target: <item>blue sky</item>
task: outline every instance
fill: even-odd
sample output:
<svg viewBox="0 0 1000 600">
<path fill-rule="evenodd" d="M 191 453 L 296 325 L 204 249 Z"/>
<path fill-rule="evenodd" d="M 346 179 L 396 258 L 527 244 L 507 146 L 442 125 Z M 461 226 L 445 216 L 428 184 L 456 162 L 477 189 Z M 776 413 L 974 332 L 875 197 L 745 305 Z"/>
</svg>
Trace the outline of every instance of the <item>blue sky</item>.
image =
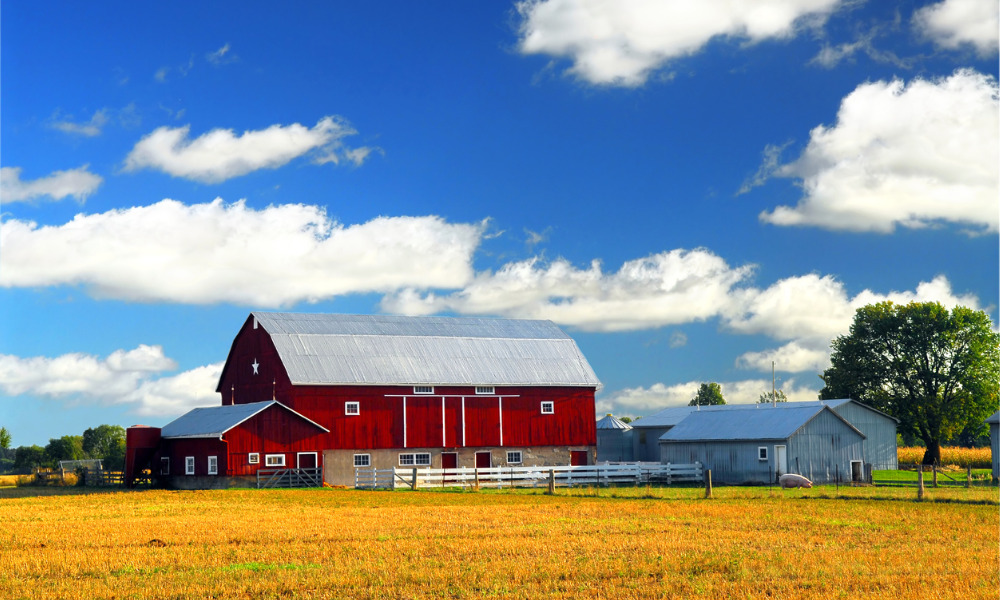
<svg viewBox="0 0 1000 600">
<path fill-rule="evenodd" d="M 998 323 L 998 8 L 994 1 L 882 2 L 803 0 L 747 2 L 548 2 L 187 3 L 4 3 L 0 11 L 0 419 L 17 445 L 38 444 L 103 423 L 163 425 L 192 407 L 216 404 L 215 384 L 233 338 L 250 310 L 551 318 L 575 338 L 603 383 L 597 411 L 636 416 L 689 401 L 700 382 L 719 381 L 729 402 L 751 402 L 770 387 L 773 360 L 779 385 L 792 399 L 815 399 L 832 337 L 847 333 L 855 308 L 874 301 L 932 300 L 984 309 Z"/>
</svg>

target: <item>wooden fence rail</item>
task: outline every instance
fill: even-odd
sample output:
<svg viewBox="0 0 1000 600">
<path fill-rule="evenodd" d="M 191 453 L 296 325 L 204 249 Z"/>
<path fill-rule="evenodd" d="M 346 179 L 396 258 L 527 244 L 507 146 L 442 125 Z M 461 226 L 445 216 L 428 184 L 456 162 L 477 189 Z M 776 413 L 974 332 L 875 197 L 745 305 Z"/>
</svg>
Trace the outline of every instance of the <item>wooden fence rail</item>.
<svg viewBox="0 0 1000 600">
<path fill-rule="evenodd" d="M 617 463 L 604 465 L 582 466 L 495 467 L 489 468 L 452 468 L 448 469 L 420 468 L 371 469 L 358 467 L 355 471 L 355 487 L 362 489 L 408 487 L 414 489 L 438 487 L 487 488 L 600 486 L 621 485 L 640 485 L 648 483 L 661 483 L 670 484 L 684 482 L 700 483 L 704 477 L 702 464 Z"/>
</svg>

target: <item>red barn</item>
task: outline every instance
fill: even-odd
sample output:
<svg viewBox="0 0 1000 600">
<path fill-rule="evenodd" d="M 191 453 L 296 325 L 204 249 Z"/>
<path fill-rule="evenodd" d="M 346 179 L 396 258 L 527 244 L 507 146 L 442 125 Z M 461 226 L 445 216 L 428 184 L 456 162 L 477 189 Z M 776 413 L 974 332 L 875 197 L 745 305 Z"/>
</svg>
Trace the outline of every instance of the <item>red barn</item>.
<svg viewBox="0 0 1000 600">
<path fill-rule="evenodd" d="M 596 442 L 594 395 L 601 384 L 574 341 L 551 322 L 526 320 L 253 312 L 235 338 L 218 385 L 223 407 L 204 410 L 221 412 L 238 406 L 276 401 L 266 409 L 275 415 L 253 426 L 234 429 L 211 450 L 226 458 L 226 474 L 247 477 L 266 464 L 252 465 L 246 457 L 265 440 L 280 440 L 273 453 L 284 453 L 287 467 L 303 466 L 297 458 L 315 452 L 328 484 L 353 485 L 355 467 L 550 465 L 593 464 Z M 174 476 L 182 447 L 180 439 L 163 441 Z M 211 413 L 189 413 L 177 421 L 197 422 L 210 417 Z M 163 430 L 166 439 L 173 423 Z M 190 456 L 204 455 L 191 449 Z"/>
</svg>

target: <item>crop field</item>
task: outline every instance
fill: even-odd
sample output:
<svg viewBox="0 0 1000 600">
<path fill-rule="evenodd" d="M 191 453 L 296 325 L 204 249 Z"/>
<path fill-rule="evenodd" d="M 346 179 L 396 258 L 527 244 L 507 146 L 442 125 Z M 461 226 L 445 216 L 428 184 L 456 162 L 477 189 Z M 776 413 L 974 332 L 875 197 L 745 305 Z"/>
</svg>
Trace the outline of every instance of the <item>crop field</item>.
<svg viewBox="0 0 1000 600">
<path fill-rule="evenodd" d="M 95 492 L 72 488 L 13 488 L 0 490 L 0 598 L 884 598 L 996 598 L 1000 589 L 997 488 L 928 489 L 928 501 L 914 502 L 914 490 L 820 487 L 811 489 L 716 488 L 713 499 L 704 499 L 702 489 L 649 488 L 561 490 L 552 496 L 532 491 L 455 492 L 451 491 L 256 490 Z"/>
<path fill-rule="evenodd" d="M 973 448 L 951 447 L 941 447 L 941 463 L 946 466 L 967 467 L 986 469 L 991 468 L 991 447 Z M 900 465 L 916 465 L 922 462 L 925 451 L 923 447 L 902 447 L 897 449 L 898 461 Z"/>
</svg>

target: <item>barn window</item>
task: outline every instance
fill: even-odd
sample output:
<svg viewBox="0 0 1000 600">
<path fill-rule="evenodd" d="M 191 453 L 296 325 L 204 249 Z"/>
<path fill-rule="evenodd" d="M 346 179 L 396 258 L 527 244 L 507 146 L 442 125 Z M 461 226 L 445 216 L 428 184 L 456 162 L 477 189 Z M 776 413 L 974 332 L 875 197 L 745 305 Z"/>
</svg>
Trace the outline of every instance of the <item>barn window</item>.
<svg viewBox="0 0 1000 600">
<path fill-rule="evenodd" d="M 431 458 L 429 453 L 408 453 L 399 455 L 399 464 L 402 466 L 430 466 L 431 462 Z"/>
<path fill-rule="evenodd" d="M 218 475 L 218 456 L 209 456 L 207 461 L 208 467 L 208 475 Z"/>
<path fill-rule="evenodd" d="M 554 401 L 541 401 L 541 414 L 554 414 Z"/>
<path fill-rule="evenodd" d="M 360 403 L 355 401 L 356 402 L 345 402 L 345 415 L 360 415 Z"/>
<path fill-rule="evenodd" d="M 269 454 L 265 456 L 265 462 L 266 466 L 272 467 L 285 466 L 285 454 Z"/>
<path fill-rule="evenodd" d="M 477 386 L 475 389 L 475 393 L 478 394 L 490 395 L 495 394 L 495 386 Z"/>
<path fill-rule="evenodd" d="M 195 457 L 191 456 L 187 456 L 189 457 L 185 457 L 185 475 L 195 475 Z"/>
<path fill-rule="evenodd" d="M 413 391 L 414 394 L 434 394 L 434 386 L 414 386 Z"/>
<path fill-rule="evenodd" d="M 161 468 L 160 475 L 170 475 L 170 461 L 169 457 L 161 457 Z"/>
<path fill-rule="evenodd" d="M 354 467 L 371 467 L 371 459 L 370 454 L 354 454 Z"/>
<path fill-rule="evenodd" d="M 522 464 L 522 451 L 507 451 L 507 464 Z"/>
<path fill-rule="evenodd" d="M 249 464 L 259 464 L 260 460 L 259 453 L 250 453 L 248 457 L 248 460 Z"/>
<path fill-rule="evenodd" d="M 768 450 L 766 446 L 758 447 L 758 458 L 760 461 L 764 461 L 768 460 Z"/>
</svg>

